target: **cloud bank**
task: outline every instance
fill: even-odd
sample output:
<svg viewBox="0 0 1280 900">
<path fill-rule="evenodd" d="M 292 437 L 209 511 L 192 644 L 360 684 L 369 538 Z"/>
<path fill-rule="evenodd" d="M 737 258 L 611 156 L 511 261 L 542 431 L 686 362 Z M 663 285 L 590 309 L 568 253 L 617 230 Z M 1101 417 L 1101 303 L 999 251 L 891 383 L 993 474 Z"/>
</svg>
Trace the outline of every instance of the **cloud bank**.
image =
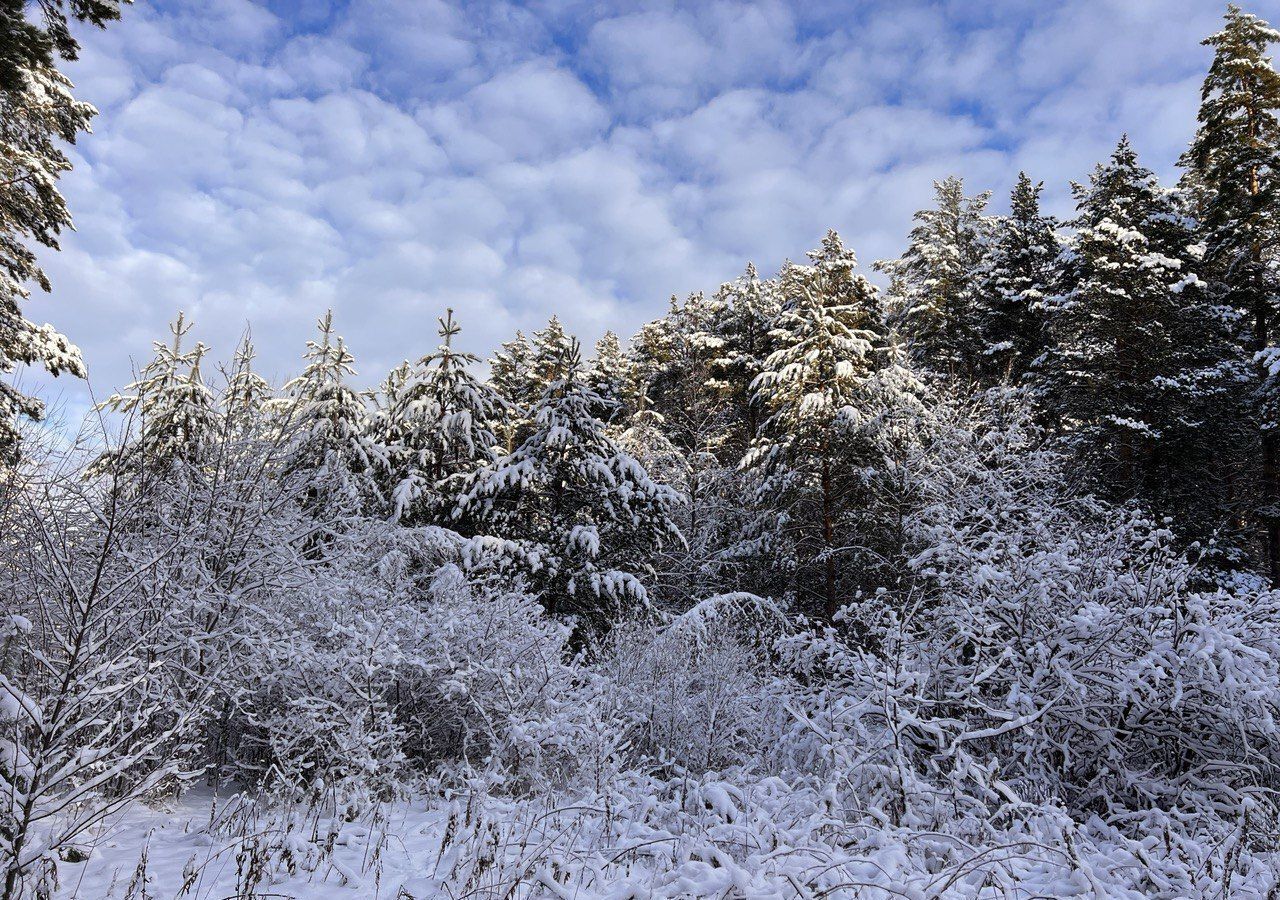
<svg viewBox="0 0 1280 900">
<path fill-rule="evenodd" d="M 435 346 L 434 319 L 447 305 L 457 309 L 467 348 L 485 353 L 517 329 L 538 327 L 554 310 L 588 341 L 609 327 L 625 335 L 662 310 L 671 293 L 714 288 L 754 260 L 767 270 L 815 245 L 827 227 L 838 228 L 866 263 L 899 252 L 913 211 L 929 202 L 932 180 L 957 172 L 973 188 L 1005 193 L 1022 167 L 1049 184 L 1049 202 L 1064 210 L 1069 179 L 1081 179 L 1127 130 L 1146 163 L 1167 176 L 1193 130 L 1198 87 L 1209 56 L 1198 40 L 1216 28 L 1222 9 L 1206 0 L 1078 0 L 1054 5 L 1035 2 L 645 3 L 532 2 L 160 0 L 136 5 L 109 31 L 86 34 L 83 59 L 68 69 L 80 96 L 101 108 L 95 133 L 79 143 L 65 189 L 78 226 L 59 254 L 45 254 L 55 293 L 30 303 L 30 317 L 54 322 L 83 348 L 98 396 L 122 385 L 179 308 L 195 319 L 199 336 L 224 358 L 250 322 L 268 375 L 292 371 L 316 316 L 331 306 L 367 383 Z M 73 408 L 86 402 L 85 387 L 62 380 L 53 385 Z M 1280 19 L 1280 8 L 1265 2 L 1253 10 Z"/>
</svg>

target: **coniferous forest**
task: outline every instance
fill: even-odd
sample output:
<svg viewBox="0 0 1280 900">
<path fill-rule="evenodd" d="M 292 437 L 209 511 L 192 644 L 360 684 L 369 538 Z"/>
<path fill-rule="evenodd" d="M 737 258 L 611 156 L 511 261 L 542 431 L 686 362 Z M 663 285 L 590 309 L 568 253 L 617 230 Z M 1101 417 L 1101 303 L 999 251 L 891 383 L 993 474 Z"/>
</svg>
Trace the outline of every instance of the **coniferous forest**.
<svg viewBox="0 0 1280 900">
<path fill-rule="evenodd" d="M 42 403 L 6 378 L 0 396 L 0 898 L 781 898 L 1274 897 L 1280 894 L 1280 81 L 1272 59 L 1280 32 L 1233 5 L 1213 36 L 1195 132 L 1175 183 L 1161 183 L 1126 136 L 1090 173 L 1020 173 L 1004 215 L 990 212 L 991 192 L 943 172 L 896 258 L 868 262 L 819 222 L 802 260 L 760 260 L 714 292 L 687 295 L 628 339 L 610 332 L 586 348 L 555 318 L 480 357 L 460 350 L 467 309 L 441 310 L 437 340 L 372 384 L 332 312 L 298 340 L 297 375 L 277 385 L 258 375 L 252 338 L 211 351 L 183 314 L 74 441 L 41 424 Z M 39 265 L 71 222 L 58 182 L 94 114 L 59 71 L 88 25 L 127 29 L 113 0 L 43 0 L 33 12 L 16 0 L 0 7 L 0 371 L 35 365 L 74 379 L 88 374 L 69 338 L 23 317 L 29 290 L 50 287 Z M 1042 181 L 1073 176 L 1074 212 L 1061 221 L 1041 209 Z"/>
</svg>

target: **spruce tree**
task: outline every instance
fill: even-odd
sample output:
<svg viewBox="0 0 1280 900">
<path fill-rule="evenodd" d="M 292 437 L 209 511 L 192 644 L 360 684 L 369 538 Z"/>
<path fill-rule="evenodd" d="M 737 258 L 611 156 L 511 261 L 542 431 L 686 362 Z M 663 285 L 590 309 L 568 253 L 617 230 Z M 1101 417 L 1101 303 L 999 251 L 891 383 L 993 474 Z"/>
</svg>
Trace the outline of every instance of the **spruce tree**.
<svg viewBox="0 0 1280 900">
<path fill-rule="evenodd" d="M 1277 278 L 1275 249 L 1280 232 L 1280 79 L 1267 52 L 1280 34 L 1265 22 L 1229 4 L 1223 29 L 1203 41 L 1215 54 L 1202 88 L 1198 130 L 1182 162 L 1187 168 L 1189 185 L 1200 200 L 1206 269 L 1222 301 L 1238 309 L 1246 321 L 1239 340 L 1243 350 L 1255 356 L 1257 392 L 1251 415 L 1255 432 L 1259 435 L 1261 500 L 1253 509 L 1263 525 L 1265 554 L 1272 583 L 1280 585 L 1280 400 L 1270 370 L 1275 353 L 1275 320 L 1280 304 L 1280 282 Z"/>
<path fill-rule="evenodd" d="M 200 366 L 207 348 L 199 341 L 189 350 L 183 348 L 183 342 L 193 326 L 180 314 L 170 326 L 171 342 L 154 342 L 155 355 L 123 393 L 112 395 L 99 406 L 132 417 L 136 425 L 136 437 L 119 455 L 109 454 L 100 459 L 100 467 L 119 461 L 127 469 L 138 473 L 163 474 L 176 465 L 198 466 L 207 460 L 217 440 L 220 424 L 214 396 L 204 382 Z"/>
<path fill-rule="evenodd" d="M 571 356 L 570 349 L 576 346 L 576 341 L 568 334 L 557 316 L 552 315 L 543 329 L 534 331 L 532 338 L 531 392 L 535 398 L 549 385 L 562 379 L 565 373 L 566 362 Z"/>
<path fill-rule="evenodd" d="M 1204 420 L 1211 410 L 1227 402 L 1233 371 L 1226 364 L 1229 337 L 1221 316 L 1207 298 L 1201 277 L 1193 221 L 1183 214 L 1176 195 L 1161 188 L 1152 172 L 1141 166 L 1127 138 L 1122 140 L 1108 162 L 1096 167 L 1088 185 L 1075 185 L 1077 213 L 1062 267 L 1060 292 L 1047 303 L 1053 344 L 1036 373 L 1043 401 L 1100 486 L 1119 499 L 1139 497 L 1163 513 L 1179 511 L 1175 498 L 1212 456 L 1208 446 L 1215 436 Z M 1199 479 L 1198 493 L 1203 493 L 1205 479 Z"/>
<path fill-rule="evenodd" d="M 461 330 L 450 308 L 438 322 L 441 342 L 436 351 L 421 358 L 393 391 L 396 410 L 394 454 L 397 481 L 391 494 L 397 516 L 411 523 L 445 519 L 452 506 L 452 495 L 460 489 L 466 476 L 496 458 L 498 441 L 494 431 L 504 412 L 504 402 L 491 385 L 478 380 L 469 368 L 480 361 L 476 355 L 458 350 L 453 344 Z"/>
<path fill-rule="evenodd" d="M 235 351 L 230 371 L 227 375 L 227 383 L 222 395 L 222 408 L 231 433 L 238 436 L 254 430 L 260 421 L 272 397 L 271 385 L 253 368 L 257 354 L 250 334 L 246 331 Z"/>
<path fill-rule="evenodd" d="M 988 251 L 980 268 L 976 289 L 977 324 L 981 345 L 979 368 L 984 383 L 991 384 L 1002 382 L 1017 384 L 1044 350 L 1045 342 L 1043 302 L 1052 290 L 1059 250 L 1056 220 L 1041 213 L 1039 200 L 1044 183 L 1033 183 L 1026 173 L 1019 173 L 1011 198 L 1010 214 L 996 218 Z"/>
<path fill-rule="evenodd" d="M 761 466 L 771 476 L 762 487 L 762 499 L 777 516 L 780 509 L 791 525 L 797 590 L 818 600 L 816 605 L 827 617 L 833 616 L 847 587 L 840 559 L 863 481 L 856 436 L 861 425 L 867 385 L 877 367 L 876 352 L 884 344 L 885 328 L 876 289 L 857 269 L 856 257 L 831 230 L 818 250 L 808 253 L 809 265 L 786 263 L 779 277 L 783 308 L 773 333 L 778 346 L 753 384 L 757 400 L 767 415 L 759 438 L 742 462 L 747 467 Z"/>
<path fill-rule="evenodd" d="M 991 221 L 984 213 L 991 194 L 986 191 L 974 197 L 965 197 L 963 180 L 955 176 L 935 183 L 936 208 L 916 212 L 917 226 L 911 231 L 908 248 L 898 260 L 877 262 L 876 268 L 891 275 L 890 296 L 898 326 L 908 339 L 914 360 L 928 370 L 964 379 L 976 378 L 983 349 L 977 310 L 979 272 L 990 239 Z"/>
<path fill-rule="evenodd" d="M 593 626 L 602 626 L 625 605 L 643 603 L 648 595 L 639 576 L 649 573 L 654 553 L 681 536 L 670 515 L 677 498 L 670 489 L 653 481 L 643 467 L 608 436 L 604 424 L 591 413 L 602 401 L 585 382 L 577 343 L 571 339 L 556 367 L 562 374 L 548 385 L 533 408 L 531 430 L 516 450 L 476 472 L 458 500 L 455 516 L 465 527 L 519 543 L 528 579 L 551 612 L 579 615 Z"/>
<path fill-rule="evenodd" d="M 72 167 L 64 145 L 73 144 L 80 133 L 88 131 L 94 108 L 73 98 L 70 83 L 54 66 L 46 51 L 26 60 L 0 56 L 0 176 L 0 375 L 9 374 L 21 365 L 38 365 L 55 376 L 66 373 L 82 378 L 86 375 L 79 350 L 51 326 L 37 324 L 23 316 L 22 305 L 29 299 L 31 283 L 48 292 L 52 288 L 30 244 L 57 249 L 60 233 L 71 226 L 71 217 L 57 182 Z M 39 419 L 43 416 L 43 402 L 0 380 L 0 462 L 13 460 L 18 452 L 18 418 Z M 19 9 L 8 13 L 21 22 L 21 3 L 13 2 Z"/>
<path fill-rule="evenodd" d="M 355 374 L 354 359 L 342 338 L 334 333 L 332 310 L 318 320 L 319 338 L 307 341 L 304 372 L 284 385 L 284 396 L 272 404 L 280 415 L 279 422 L 289 444 L 283 468 L 285 477 L 299 479 L 304 507 L 322 521 L 336 523 L 342 518 L 379 512 L 384 499 L 378 489 L 378 476 L 387 466 L 387 450 L 371 436 L 366 394 L 351 387 L 345 380 Z"/>
<path fill-rule="evenodd" d="M 41 0 L 36 5 L 19 0 L 1 0 L 0 5 L 0 376 L 12 373 L 18 366 L 38 365 L 56 377 L 64 372 L 83 379 L 86 374 L 79 349 L 50 325 L 33 322 L 23 315 L 22 306 L 29 298 L 32 283 L 47 292 L 52 288 L 31 244 L 58 250 L 60 233 L 71 226 L 72 218 L 59 188 L 59 178 L 72 167 L 65 145 L 73 145 L 82 132 L 87 133 L 96 109 L 71 95 L 71 82 L 56 68 L 61 60 L 76 60 L 80 47 L 71 30 L 76 21 L 100 27 L 119 17 L 119 0 Z M 18 419 L 39 420 L 43 415 L 44 403 L 0 379 L 0 463 L 15 461 L 19 448 Z M 34 20 L 27 19 L 28 10 L 37 14 Z"/>
<path fill-rule="evenodd" d="M 760 278 L 754 266 L 750 264 L 742 276 L 723 285 L 718 293 L 722 311 L 714 329 L 714 335 L 719 341 L 709 365 L 710 376 L 705 385 L 725 407 L 728 430 L 726 443 L 730 451 L 740 457 L 757 434 L 762 420 L 762 410 L 753 397 L 752 384 L 765 367 L 765 361 L 776 347 L 772 330 L 781 309 L 777 283 Z"/>
<path fill-rule="evenodd" d="M 680 352 L 681 339 L 680 330 L 681 305 L 676 295 L 669 297 L 667 313 L 663 316 L 645 323 L 632 338 L 630 344 L 635 374 L 638 403 L 641 408 L 646 409 L 663 406 L 668 384 L 672 379 L 672 371 Z"/>
<path fill-rule="evenodd" d="M 490 359 L 490 383 L 506 403 L 509 413 L 498 432 L 503 446 L 508 453 L 514 450 L 518 433 L 523 425 L 527 425 L 529 408 L 536 399 L 539 393 L 533 374 L 533 345 L 521 331 L 517 331 L 515 338 L 503 344 L 500 350 Z"/>
<path fill-rule="evenodd" d="M 31 71 L 53 68 L 59 59 L 74 61 L 79 57 L 80 44 L 71 31 L 77 22 L 100 27 L 120 18 L 121 0 L 40 0 L 36 3 L 29 3 L 24 0 L 3 0 L 0 4 L 0 85 L 0 91 L 19 92 L 27 87 Z M 28 6 L 38 13 L 37 21 L 28 20 L 25 16 Z"/>
<path fill-rule="evenodd" d="M 605 405 L 597 412 L 597 417 L 609 424 L 619 424 L 627 422 L 635 410 L 635 377 L 634 364 L 624 350 L 618 336 L 610 329 L 596 342 L 594 355 L 586 375 L 587 384 L 605 401 Z"/>
</svg>

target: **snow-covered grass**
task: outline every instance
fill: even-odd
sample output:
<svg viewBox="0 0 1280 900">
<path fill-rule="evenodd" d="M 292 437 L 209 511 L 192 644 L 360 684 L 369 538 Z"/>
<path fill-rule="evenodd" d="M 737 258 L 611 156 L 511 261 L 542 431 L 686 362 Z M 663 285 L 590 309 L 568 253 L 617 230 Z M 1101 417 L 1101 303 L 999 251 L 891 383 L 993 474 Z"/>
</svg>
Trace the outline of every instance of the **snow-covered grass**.
<svg viewBox="0 0 1280 900">
<path fill-rule="evenodd" d="M 1095 819 L 1079 824 L 1052 808 L 1028 807 L 1002 823 L 959 819 L 936 831 L 894 826 L 853 810 L 834 784 L 794 784 L 775 777 L 753 779 L 725 772 L 693 777 L 620 776 L 603 790 L 584 795 L 548 794 L 525 800 L 501 799 L 476 785 L 458 792 L 356 809 L 274 808 L 198 791 L 162 808 L 136 805 L 77 844 L 88 859 L 63 863 L 58 897 L 77 900 L 271 898 L 562 898 L 624 900 L 631 898 L 1017 898 L 1272 897 L 1280 887 L 1280 853 L 1253 854 L 1238 829 L 1214 845 L 1178 841 L 1154 819 L 1146 838 L 1128 839 Z"/>
</svg>

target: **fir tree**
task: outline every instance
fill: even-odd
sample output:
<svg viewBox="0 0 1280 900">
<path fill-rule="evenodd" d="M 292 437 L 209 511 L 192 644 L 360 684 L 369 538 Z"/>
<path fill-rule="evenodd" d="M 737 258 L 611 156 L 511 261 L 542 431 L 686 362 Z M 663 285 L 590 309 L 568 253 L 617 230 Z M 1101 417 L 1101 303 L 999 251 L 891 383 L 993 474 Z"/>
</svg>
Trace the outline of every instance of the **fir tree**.
<svg viewBox="0 0 1280 900">
<path fill-rule="evenodd" d="M 618 446 L 592 412 L 602 401 L 584 382 L 578 346 L 571 340 L 556 368 L 563 374 L 547 386 L 532 411 L 532 429 L 516 450 L 476 472 L 458 502 L 455 517 L 489 534 L 520 542 L 527 548 L 528 578 L 551 612 L 580 614 L 594 626 L 601 626 L 624 605 L 644 602 L 647 595 L 639 576 L 648 572 L 654 554 L 667 542 L 681 540 L 670 513 L 677 498 L 671 490 L 654 482 L 640 464 Z"/>
<path fill-rule="evenodd" d="M 782 503 L 795 527 L 794 547 L 799 589 L 819 599 L 818 607 L 832 617 L 840 604 L 843 582 L 839 557 L 861 481 L 859 455 L 854 436 L 862 422 L 866 386 L 876 370 L 876 351 L 884 341 L 884 326 L 876 289 L 857 270 L 856 258 L 833 230 L 827 234 L 820 249 L 809 252 L 809 265 L 786 263 L 779 278 L 784 307 L 773 333 L 779 348 L 768 357 L 754 384 L 757 399 L 767 414 L 761 437 L 744 459 L 745 466 L 763 466 L 772 476 L 762 488 L 775 509 Z M 814 585 L 814 569 L 822 573 Z"/>
<path fill-rule="evenodd" d="M 594 356 L 586 373 L 587 384 L 606 402 L 596 413 L 597 417 L 609 424 L 616 424 L 628 421 L 635 408 L 635 368 L 633 362 L 625 352 L 617 335 L 609 329 L 596 343 Z"/>
<path fill-rule="evenodd" d="M 634 364 L 637 397 L 640 408 L 649 409 L 657 406 L 661 408 L 676 358 L 680 353 L 681 336 L 680 332 L 681 304 L 676 296 L 672 295 L 668 302 L 668 312 L 660 318 L 645 323 L 631 339 L 631 354 Z"/>
<path fill-rule="evenodd" d="M 178 464 L 198 466 L 207 459 L 217 439 L 220 428 L 214 397 L 202 378 L 201 364 L 207 348 L 199 341 L 188 351 L 182 345 L 192 326 L 180 312 L 170 327 L 172 342 L 155 341 L 154 357 L 122 394 L 114 394 L 99 406 L 136 418 L 138 436 L 118 457 L 104 456 L 101 464 L 106 465 L 118 458 L 127 469 L 161 473 Z"/>
<path fill-rule="evenodd" d="M 534 346 L 521 331 L 517 331 L 515 338 L 503 344 L 501 349 L 490 359 L 490 383 L 505 402 L 510 412 L 499 431 L 502 443 L 508 452 L 514 450 L 520 427 L 528 422 L 527 412 L 540 393 L 533 375 Z"/>
<path fill-rule="evenodd" d="M 568 334 L 557 316 L 552 315 L 543 329 L 534 331 L 532 339 L 531 392 L 536 399 L 548 385 L 563 379 L 565 372 L 566 360 L 571 358 L 571 348 L 576 346 L 576 341 Z"/>
<path fill-rule="evenodd" d="M 715 334 L 720 343 L 710 363 L 710 376 L 705 385 L 726 408 L 726 416 L 730 433 L 725 438 L 730 451 L 740 457 L 760 429 L 762 409 L 754 400 L 752 385 L 765 366 L 765 361 L 775 348 L 772 329 L 781 309 L 776 282 L 761 279 L 753 265 L 749 265 L 742 276 L 722 286 L 718 294 L 721 313 L 715 325 Z"/>
<path fill-rule="evenodd" d="M 342 338 L 334 333 L 332 311 L 328 311 L 318 322 L 319 339 L 307 341 L 304 372 L 284 385 L 284 396 L 273 404 L 281 414 L 281 424 L 290 444 L 284 465 L 284 476 L 297 478 L 302 486 L 304 506 L 321 520 L 334 523 L 347 516 L 366 514 L 377 510 L 383 501 L 377 488 L 377 476 L 387 466 L 387 452 L 370 434 L 366 394 L 353 389 L 344 379 L 355 374 L 353 357 Z"/>
<path fill-rule="evenodd" d="M 47 292 L 52 288 L 29 243 L 57 250 L 60 233 L 71 225 L 71 216 L 58 186 L 59 178 L 72 167 L 63 145 L 74 143 L 79 133 L 87 131 L 95 109 L 73 98 L 70 83 L 51 63 L 47 37 L 37 38 L 43 48 L 32 57 L 4 55 L 14 49 L 12 27 L 0 40 L 0 168 L 0 376 L 22 365 L 39 365 L 55 376 L 65 372 L 81 378 L 86 374 L 78 349 L 50 325 L 39 325 L 23 316 L 22 305 L 29 297 L 31 283 Z M 21 416 L 37 420 L 43 416 L 43 402 L 0 380 L 0 461 L 13 460 L 18 452 L 17 421 Z M 10 25 L 21 22 L 21 3 L 11 0 L 7 15 Z"/>
<path fill-rule="evenodd" d="M 0 91 L 20 92 L 26 89 L 28 76 L 32 70 L 53 69 L 58 59 L 73 61 L 78 58 L 80 46 L 72 32 L 75 22 L 101 27 L 120 18 L 121 0 L 41 0 L 30 4 L 23 0 L 3 0 L 0 8 Z M 24 17 L 28 6 L 38 11 L 38 21 L 31 21 Z"/>
<path fill-rule="evenodd" d="M 1223 29 L 1202 42 L 1214 49 L 1214 57 L 1203 85 L 1197 132 L 1182 162 L 1188 169 L 1188 184 L 1200 199 L 1206 268 L 1223 301 L 1237 308 L 1249 323 L 1241 338 L 1243 349 L 1256 356 L 1258 393 L 1253 415 L 1255 431 L 1260 435 L 1262 501 L 1255 510 L 1264 525 L 1265 554 L 1273 584 L 1280 584 L 1280 416 L 1280 405 L 1270 372 L 1280 284 L 1277 280 L 1275 248 L 1280 226 L 1280 78 L 1266 52 L 1280 34 L 1265 22 L 1229 4 Z"/>
<path fill-rule="evenodd" d="M 233 434 L 240 434 L 253 431 L 266 410 L 272 396 L 271 385 L 253 368 L 257 354 L 250 334 L 246 331 L 234 354 L 232 364 L 222 396 L 223 413 Z"/>
<path fill-rule="evenodd" d="M 877 262 L 877 268 L 891 275 L 890 293 L 899 327 L 909 340 L 914 359 L 926 369 L 964 379 L 975 378 L 983 349 L 977 312 L 978 276 L 990 236 L 991 223 L 984 213 L 990 197 L 989 192 L 966 198 L 962 178 L 950 177 L 935 184 L 936 208 L 915 213 L 916 226 L 910 234 L 909 247 L 898 260 Z"/>
<path fill-rule="evenodd" d="M 1205 298 L 1205 283 L 1199 276 L 1193 222 L 1181 213 L 1176 195 L 1161 189 L 1151 171 L 1141 167 L 1128 140 L 1123 138 L 1107 164 L 1097 166 L 1088 185 L 1076 185 L 1077 215 L 1071 224 L 1075 230 L 1063 262 L 1062 291 L 1047 304 L 1054 344 L 1037 373 L 1044 404 L 1052 410 L 1068 440 L 1111 494 L 1124 498 L 1139 496 L 1169 513 L 1174 493 L 1198 465 L 1205 465 L 1213 430 L 1204 428 L 1207 411 L 1224 402 L 1233 372 L 1222 360 L 1230 358 L 1222 316 Z"/>
<path fill-rule="evenodd" d="M 480 361 L 475 355 L 457 350 L 453 343 L 460 331 L 451 308 L 439 322 L 439 335 L 442 341 L 436 351 L 421 358 L 411 371 L 393 373 L 394 380 L 404 380 L 386 392 L 394 397 L 394 443 L 398 481 L 392 493 L 396 515 L 413 523 L 445 518 L 453 495 L 462 485 L 462 478 L 495 458 L 498 440 L 494 432 L 505 405 L 493 387 L 477 379 L 468 368 Z"/>
<path fill-rule="evenodd" d="M 990 246 L 981 266 L 977 287 L 977 323 L 982 345 L 980 368 L 986 383 L 1018 383 L 1045 348 L 1043 301 L 1052 290 L 1059 250 L 1056 220 L 1040 212 L 1040 197 L 1044 183 L 1033 183 L 1026 173 L 1020 173 L 1011 197 L 1010 214 L 996 219 Z"/>
</svg>

